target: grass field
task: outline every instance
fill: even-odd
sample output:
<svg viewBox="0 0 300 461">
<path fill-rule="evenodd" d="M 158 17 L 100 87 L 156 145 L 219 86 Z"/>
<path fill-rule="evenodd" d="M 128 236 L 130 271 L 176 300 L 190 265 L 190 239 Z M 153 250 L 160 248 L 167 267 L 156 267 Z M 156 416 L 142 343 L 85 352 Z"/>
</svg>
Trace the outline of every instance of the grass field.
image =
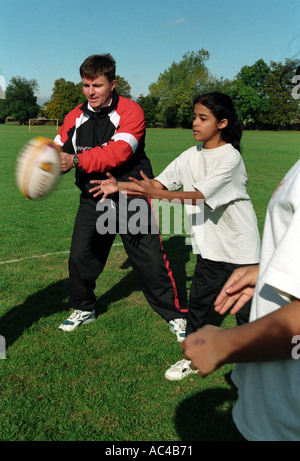
<svg viewBox="0 0 300 461">
<path fill-rule="evenodd" d="M 67 302 L 68 294 L 68 251 L 79 194 L 74 184 L 73 173 L 63 176 L 56 190 L 44 200 L 31 201 L 22 196 L 16 187 L 14 173 L 17 154 L 26 141 L 36 134 L 28 132 L 28 127 L 0 125 L 1 195 L 0 306 L 0 334 L 6 338 L 6 359 L 0 360 L 0 440 L 5 441 L 203 441 L 240 440 L 231 419 L 231 410 L 236 398 L 236 392 L 229 379 L 232 366 L 225 367 L 203 380 L 196 377 L 173 383 L 163 378 L 167 367 L 181 358 L 180 348 L 165 322 L 148 306 L 135 280 L 119 237 L 117 237 L 105 270 L 97 282 L 98 318 L 96 322 L 70 333 L 64 333 L 57 328 L 70 312 Z M 273 191 L 288 169 L 298 160 L 300 134 L 293 132 L 245 132 L 243 139 L 243 153 L 249 177 L 249 190 L 258 218 L 259 226 L 262 231 L 267 203 Z M 147 134 L 147 153 L 157 174 L 178 154 L 193 144 L 192 132 L 180 130 L 149 130 Z M 183 305 L 189 290 L 195 259 L 183 236 L 163 235 L 164 245 L 174 273 Z M 231 315 L 222 320 L 222 327 L 234 326 L 235 320 Z M 55 137 L 48 130 L 45 135 Z"/>
</svg>

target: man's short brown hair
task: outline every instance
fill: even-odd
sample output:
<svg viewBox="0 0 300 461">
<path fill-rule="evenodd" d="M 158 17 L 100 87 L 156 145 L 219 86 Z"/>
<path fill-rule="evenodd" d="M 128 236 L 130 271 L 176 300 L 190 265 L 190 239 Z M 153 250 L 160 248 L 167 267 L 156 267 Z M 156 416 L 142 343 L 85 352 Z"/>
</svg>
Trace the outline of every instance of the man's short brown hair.
<svg viewBox="0 0 300 461">
<path fill-rule="evenodd" d="M 115 80 L 116 76 L 116 64 L 114 58 L 110 54 L 96 55 L 97 54 L 87 57 L 80 67 L 80 73 L 81 77 L 84 77 L 88 79 L 93 80 L 101 75 L 103 75 L 107 78 L 109 82 Z"/>
</svg>

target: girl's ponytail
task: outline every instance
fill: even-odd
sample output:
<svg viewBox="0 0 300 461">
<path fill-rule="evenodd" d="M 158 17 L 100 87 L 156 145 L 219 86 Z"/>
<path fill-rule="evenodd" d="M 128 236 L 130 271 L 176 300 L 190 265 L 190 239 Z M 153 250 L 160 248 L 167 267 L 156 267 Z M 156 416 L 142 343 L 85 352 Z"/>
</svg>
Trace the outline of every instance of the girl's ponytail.
<svg viewBox="0 0 300 461">
<path fill-rule="evenodd" d="M 222 139 L 226 142 L 231 143 L 234 148 L 241 152 L 240 142 L 241 140 L 243 130 L 241 122 L 240 122 L 237 117 L 236 120 L 235 120 L 224 129 L 222 131 Z"/>
<path fill-rule="evenodd" d="M 197 97 L 194 101 L 194 105 L 200 103 L 206 107 L 212 112 L 215 117 L 219 122 L 224 119 L 228 119 L 228 123 L 225 128 L 221 130 L 221 136 L 224 141 L 233 145 L 233 147 L 241 152 L 240 146 L 240 142 L 242 135 L 243 128 L 241 123 L 238 118 L 234 105 L 231 99 L 227 94 L 215 92 L 211 92 Z"/>
</svg>

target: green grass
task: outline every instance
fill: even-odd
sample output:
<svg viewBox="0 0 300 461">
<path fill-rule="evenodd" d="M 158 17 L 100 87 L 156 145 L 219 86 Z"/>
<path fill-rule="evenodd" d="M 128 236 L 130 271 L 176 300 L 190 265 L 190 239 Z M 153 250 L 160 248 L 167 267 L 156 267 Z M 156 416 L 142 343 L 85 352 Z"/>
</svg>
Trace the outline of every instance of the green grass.
<svg viewBox="0 0 300 461">
<path fill-rule="evenodd" d="M 180 348 L 165 323 L 147 304 L 135 280 L 119 237 L 111 253 L 105 270 L 97 282 L 98 314 L 97 322 L 71 333 L 64 333 L 57 328 L 70 312 L 67 304 L 68 292 L 68 277 L 67 264 L 70 241 L 79 194 L 74 184 L 73 173 L 63 176 L 56 190 L 44 200 L 31 201 L 22 196 L 16 187 L 14 173 L 17 154 L 26 141 L 35 135 L 25 127 L 0 125 L 0 149 L 1 171 L 0 176 L 1 219 L 0 236 L 1 240 L 0 259 L 1 286 L 0 313 L 0 333 L 7 341 L 6 360 L 0 360 L 0 441 L 189 441 L 240 440 L 231 419 L 231 409 L 237 395 L 229 380 L 230 366 L 225 367 L 203 380 L 195 377 L 176 383 L 166 381 L 163 374 L 169 365 L 180 359 Z M 243 153 L 249 176 L 249 191 L 257 213 L 260 230 L 262 230 L 267 203 L 273 191 L 288 169 L 299 159 L 299 133 L 285 132 L 245 132 L 243 139 Z M 157 175 L 177 154 L 194 144 L 191 131 L 175 130 L 147 130 L 147 151 Z M 188 294 L 195 261 L 195 257 L 184 243 L 184 237 L 164 235 L 164 245 L 174 273 L 182 302 Z M 223 327 L 235 325 L 234 317 L 228 316 L 222 322 Z M 39 135 L 51 136 L 48 131 Z"/>
</svg>

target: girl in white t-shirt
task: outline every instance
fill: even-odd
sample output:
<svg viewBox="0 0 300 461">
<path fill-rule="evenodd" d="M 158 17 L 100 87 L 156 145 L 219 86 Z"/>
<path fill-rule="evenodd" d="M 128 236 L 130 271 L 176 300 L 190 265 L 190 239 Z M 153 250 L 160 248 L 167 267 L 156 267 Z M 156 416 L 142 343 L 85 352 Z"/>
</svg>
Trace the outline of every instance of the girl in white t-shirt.
<svg viewBox="0 0 300 461">
<path fill-rule="evenodd" d="M 247 173 L 240 151 L 240 142 L 242 131 L 232 100 L 228 95 L 215 92 L 199 96 L 194 102 L 193 134 L 196 141 L 204 143 L 188 149 L 167 166 L 163 172 L 154 179 L 150 179 L 142 172 L 143 182 L 130 177 L 131 182 L 117 183 L 109 173 L 106 181 L 92 181 L 96 185 L 90 192 L 96 196 L 103 194 L 102 201 L 109 194 L 125 190 L 128 196 L 139 196 L 172 201 L 176 199 L 185 204 L 185 209 L 190 221 L 193 252 L 198 256 L 190 292 L 188 311 L 186 322 L 186 335 L 190 334 L 209 322 L 214 305 L 215 298 L 227 279 L 236 268 L 251 264 L 257 264 L 259 260 L 260 242 L 256 216 L 250 199 L 247 193 Z M 165 375 L 168 380 L 179 380 L 196 371 L 191 369 L 187 360 L 180 360 L 168 370 Z M 249 321 L 250 302 L 248 303 L 236 315 L 238 325 Z M 195 216 L 203 213 L 202 225 L 194 225 Z"/>
</svg>

